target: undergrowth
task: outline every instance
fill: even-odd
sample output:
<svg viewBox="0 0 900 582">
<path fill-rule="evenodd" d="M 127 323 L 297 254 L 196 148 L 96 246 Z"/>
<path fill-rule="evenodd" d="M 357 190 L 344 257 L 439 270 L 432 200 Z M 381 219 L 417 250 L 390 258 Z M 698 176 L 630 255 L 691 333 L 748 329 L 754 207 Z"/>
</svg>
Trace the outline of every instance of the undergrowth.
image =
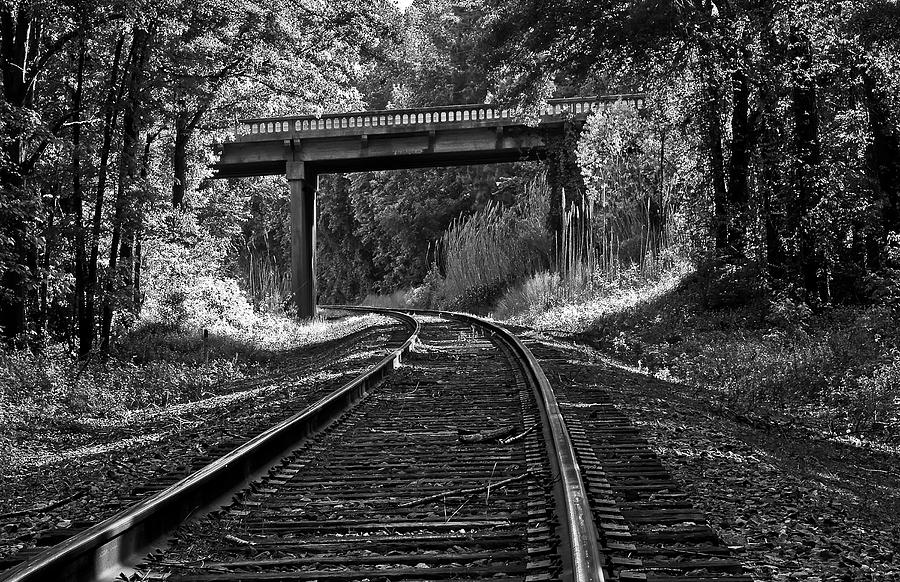
<svg viewBox="0 0 900 582">
<path fill-rule="evenodd" d="M 93 352 L 85 361 L 78 361 L 69 345 L 56 342 L 40 352 L 23 349 L 0 348 L 0 434 L 9 422 L 26 423 L 40 419 L 57 420 L 66 418 L 115 417 L 136 409 L 168 406 L 202 399 L 228 389 L 236 383 L 265 373 L 269 362 L 299 348 L 345 335 L 365 326 L 370 317 L 353 317 L 335 323 L 319 319 L 301 324 L 289 316 L 255 312 L 235 281 L 226 279 L 209 279 L 188 290 L 173 285 L 149 302 L 143 314 L 126 329 L 122 329 L 108 358 Z"/>
<path fill-rule="evenodd" d="M 629 277 L 598 290 L 595 297 L 561 301 L 552 276 L 533 277 L 501 301 L 497 314 L 511 322 L 573 336 L 662 379 L 684 383 L 722 412 L 762 424 L 801 425 L 832 435 L 874 437 L 891 440 L 900 440 L 900 334 L 894 312 L 886 305 L 824 306 L 816 310 L 783 294 L 745 293 L 744 300 L 720 305 L 719 297 L 710 297 L 711 289 L 719 291 L 719 286 L 710 284 L 709 274 L 687 271 L 680 265 L 655 278 Z"/>
</svg>

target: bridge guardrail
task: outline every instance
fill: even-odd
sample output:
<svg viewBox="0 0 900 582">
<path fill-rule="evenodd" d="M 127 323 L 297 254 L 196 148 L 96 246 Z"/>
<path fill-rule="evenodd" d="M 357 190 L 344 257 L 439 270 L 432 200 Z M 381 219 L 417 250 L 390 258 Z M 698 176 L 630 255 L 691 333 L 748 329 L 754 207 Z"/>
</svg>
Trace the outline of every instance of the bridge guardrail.
<svg viewBox="0 0 900 582">
<path fill-rule="evenodd" d="M 247 141 L 314 136 L 319 133 L 393 126 L 421 126 L 429 128 L 461 123 L 486 122 L 490 124 L 501 119 L 516 119 L 518 111 L 494 104 L 472 104 L 414 109 L 404 109 L 355 112 L 271 118 L 256 118 L 239 120 L 235 132 L 235 138 L 239 141 Z M 638 108 L 644 106 L 644 94 L 622 94 L 615 95 L 548 100 L 541 117 L 542 122 L 554 121 L 566 115 L 583 116 L 607 107 L 612 103 L 623 102 Z"/>
</svg>

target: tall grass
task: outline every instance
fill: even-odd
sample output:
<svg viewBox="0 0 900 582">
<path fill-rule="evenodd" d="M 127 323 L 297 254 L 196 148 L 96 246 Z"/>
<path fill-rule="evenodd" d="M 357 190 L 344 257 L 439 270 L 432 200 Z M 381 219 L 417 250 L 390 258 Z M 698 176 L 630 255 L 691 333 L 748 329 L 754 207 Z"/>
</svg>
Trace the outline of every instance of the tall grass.
<svg viewBox="0 0 900 582">
<path fill-rule="evenodd" d="M 444 295 L 451 303 L 468 295 L 476 303 L 481 299 L 489 300 L 492 294 L 497 294 L 506 286 L 548 267 L 550 258 L 543 223 L 547 208 L 546 183 L 544 177 L 536 177 L 526 185 L 520 202 L 512 207 L 492 201 L 483 209 L 469 216 L 456 218 L 445 232 L 438 246 L 438 255 L 444 267 Z"/>
<path fill-rule="evenodd" d="M 444 307 L 470 309 L 495 305 L 504 294 L 518 297 L 505 303 L 504 310 L 543 308 L 560 303 L 590 300 L 619 286 L 631 289 L 653 283 L 676 270 L 681 273 L 687 248 L 686 224 L 680 216 L 678 202 L 689 188 L 689 175 L 677 144 L 665 139 L 666 131 L 651 127 L 630 108 L 622 107 L 591 117 L 575 153 L 585 179 L 586 192 L 573 196 L 563 189 L 561 227 L 558 233 L 548 237 L 545 225 L 552 197 L 543 174 L 526 183 L 516 205 L 508 206 L 493 202 L 474 214 L 454 219 L 439 242 L 437 254 L 443 277 L 439 292 L 426 285 L 431 299 L 438 298 Z M 383 299 L 406 301 L 401 296 Z"/>
<path fill-rule="evenodd" d="M 279 314 L 291 296 L 291 289 L 290 274 L 280 267 L 273 256 L 267 252 L 265 255 L 259 255 L 251 251 L 248 258 L 246 278 L 247 291 L 255 308 Z"/>
<path fill-rule="evenodd" d="M 565 207 L 559 237 L 553 241 L 548 240 L 544 221 L 549 208 L 549 186 L 541 175 L 528 182 L 517 205 L 507 206 L 492 202 L 479 212 L 454 220 L 444 234 L 438 246 L 438 257 L 445 269 L 441 295 L 447 307 L 468 308 L 489 306 L 506 295 L 500 312 L 510 316 L 517 310 L 545 309 L 557 304 L 591 298 L 626 279 L 632 288 L 637 277 L 653 280 L 677 262 L 682 238 L 677 233 L 674 208 L 666 195 L 661 199 L 655 192 L 647 193 L 632 204 L 610 208 L 587 196 L 567 204 L 565 191 L 562 196 Z"/>
<path fill-rule="evenodd" d="M 675 215 L 668 202 L 657 204 L 648 194 L 646 202 L 613 212 L 598 211 L 596 203 L 589 200 L 579 203 L 574 202 L 563 212 L 561 235 L 556 242 L 555 270 L 559 278 L 559 288 L 566 300 L 585 293 L 591 294 L 600 286 L 606 286 L 620 278 L 626 270 L 631 279 L 635 271 L 647 278 L 658 277 L 663 270 L 671 266 L 673 258 L 685 242 L 675 227 Z"/>
<path fill-rule="evenodd" d="M 590 118 L 575 153 L 585 179 L 586 193 L 567 203 L 564 190 L 562 228 L 554 244 L 554 271 L 558 276 L 557 280 L 541 279 L 546 285 L 552 282 L 560 302 L 594 297 L 598 292 L 612 288 L 624 278 L 633 287 L 635 275 L 652 282 L 679 264 L 687 248 L 684 224 L 678 222 L 678 203 L 688 186 L 686 165 L 681 163 L 678 144 L 665 139 L 665 131 L 657 129 L 630 108 L 614 107 Z"/>
</svg>

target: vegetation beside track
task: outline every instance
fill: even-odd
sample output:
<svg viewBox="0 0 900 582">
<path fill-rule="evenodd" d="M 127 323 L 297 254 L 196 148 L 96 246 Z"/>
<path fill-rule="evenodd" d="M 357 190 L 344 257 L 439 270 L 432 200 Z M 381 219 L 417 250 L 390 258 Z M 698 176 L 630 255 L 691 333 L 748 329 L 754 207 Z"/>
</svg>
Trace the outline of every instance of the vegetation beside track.
<svg viewBox="0 0 900 582">
<path fill-rule="evenodd" d="M 897 444 L 900 440 L 900 338 L 890 304 L 841 306 L 836 304 L 815 310 L 783 296 L 757 296 L 739 305 L 710 307 L 710 273 L 675 273 L 650 281 L 635 281 L 610 288 L 588 300 L 558 303 L 545 311 L 524 311 L 509 320 L 595 347 L 650 374 L 690 386 L 697 395 L 709 399 L 719 411 L 745 422 L 799 427 L 830 438 L 873 439 Z"/>
<path fill-rule="evenodd" d="M 861 441 L 813 438 L 808 434 L 777 425 L 753 426 L 722 416 L 706 392 L 687 385 L 664 380 L 616 362 L 595 348 L 547 338 L 533 338 L 529 345 L 538 354 L 548 375 L 559 382 L 559 397 L 564 402 L 569 391 L 587 387 L 609 395 L 616 406 L 633 421 L 712 526 L 756 580 L 778 581 L 799 580 L 810 582 L 894 581 L 900 573 L 900 477 L 897 447 L 863 446 Z"/>
<path fill-rule="evenodd" d="M 194 330 L 145 331 L 149 323 L 140 324 L 126 344 L 145 349 L 146 359 L 129 358 L 130 352 L 78 367 L 73 356 L 57 348 L 39 355 L 22 352 L 5 353 L 0 409 L 0 503 L 0 572 L 5 559 L 23 550 L 59 541 L 55 538 L 110 516 L 135 495 L 136 488 L 144 487 L 163 475 L 183 475 L 197 459 L 226 451 L 347 380 L 346 373 L 383 356 L 382 349 L 390 343 L 386 328 L 381 328 L 371 337 L 356 336 L 363 329 L 381 323 L 381 317 L 367 315 L 301 325 L 284 318 L 259 318 L 240 338 L 225 336 L 222 328 L 204 344 Z M 28 382 L 37 377 L 40 386 L 28 391 L 10 381 Z"/>
</svg>

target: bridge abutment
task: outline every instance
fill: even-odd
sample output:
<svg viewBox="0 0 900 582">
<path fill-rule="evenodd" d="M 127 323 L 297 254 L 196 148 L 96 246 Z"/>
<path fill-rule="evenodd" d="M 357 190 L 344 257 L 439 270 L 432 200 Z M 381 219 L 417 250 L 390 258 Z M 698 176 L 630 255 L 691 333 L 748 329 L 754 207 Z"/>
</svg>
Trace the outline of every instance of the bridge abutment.
<svg viewBox="0 0 900 582">
<path fill-rule="evenodd" d="M 289 184 L 291 228 L 291 278 L 292 292 L 297 309 L 298 319 L 310 319 L 316 315 L 316 193 L 318 187 L 318 175 L 308 172 L 303 162 L 287 162 L 286 177 Z"/>
</svg>

